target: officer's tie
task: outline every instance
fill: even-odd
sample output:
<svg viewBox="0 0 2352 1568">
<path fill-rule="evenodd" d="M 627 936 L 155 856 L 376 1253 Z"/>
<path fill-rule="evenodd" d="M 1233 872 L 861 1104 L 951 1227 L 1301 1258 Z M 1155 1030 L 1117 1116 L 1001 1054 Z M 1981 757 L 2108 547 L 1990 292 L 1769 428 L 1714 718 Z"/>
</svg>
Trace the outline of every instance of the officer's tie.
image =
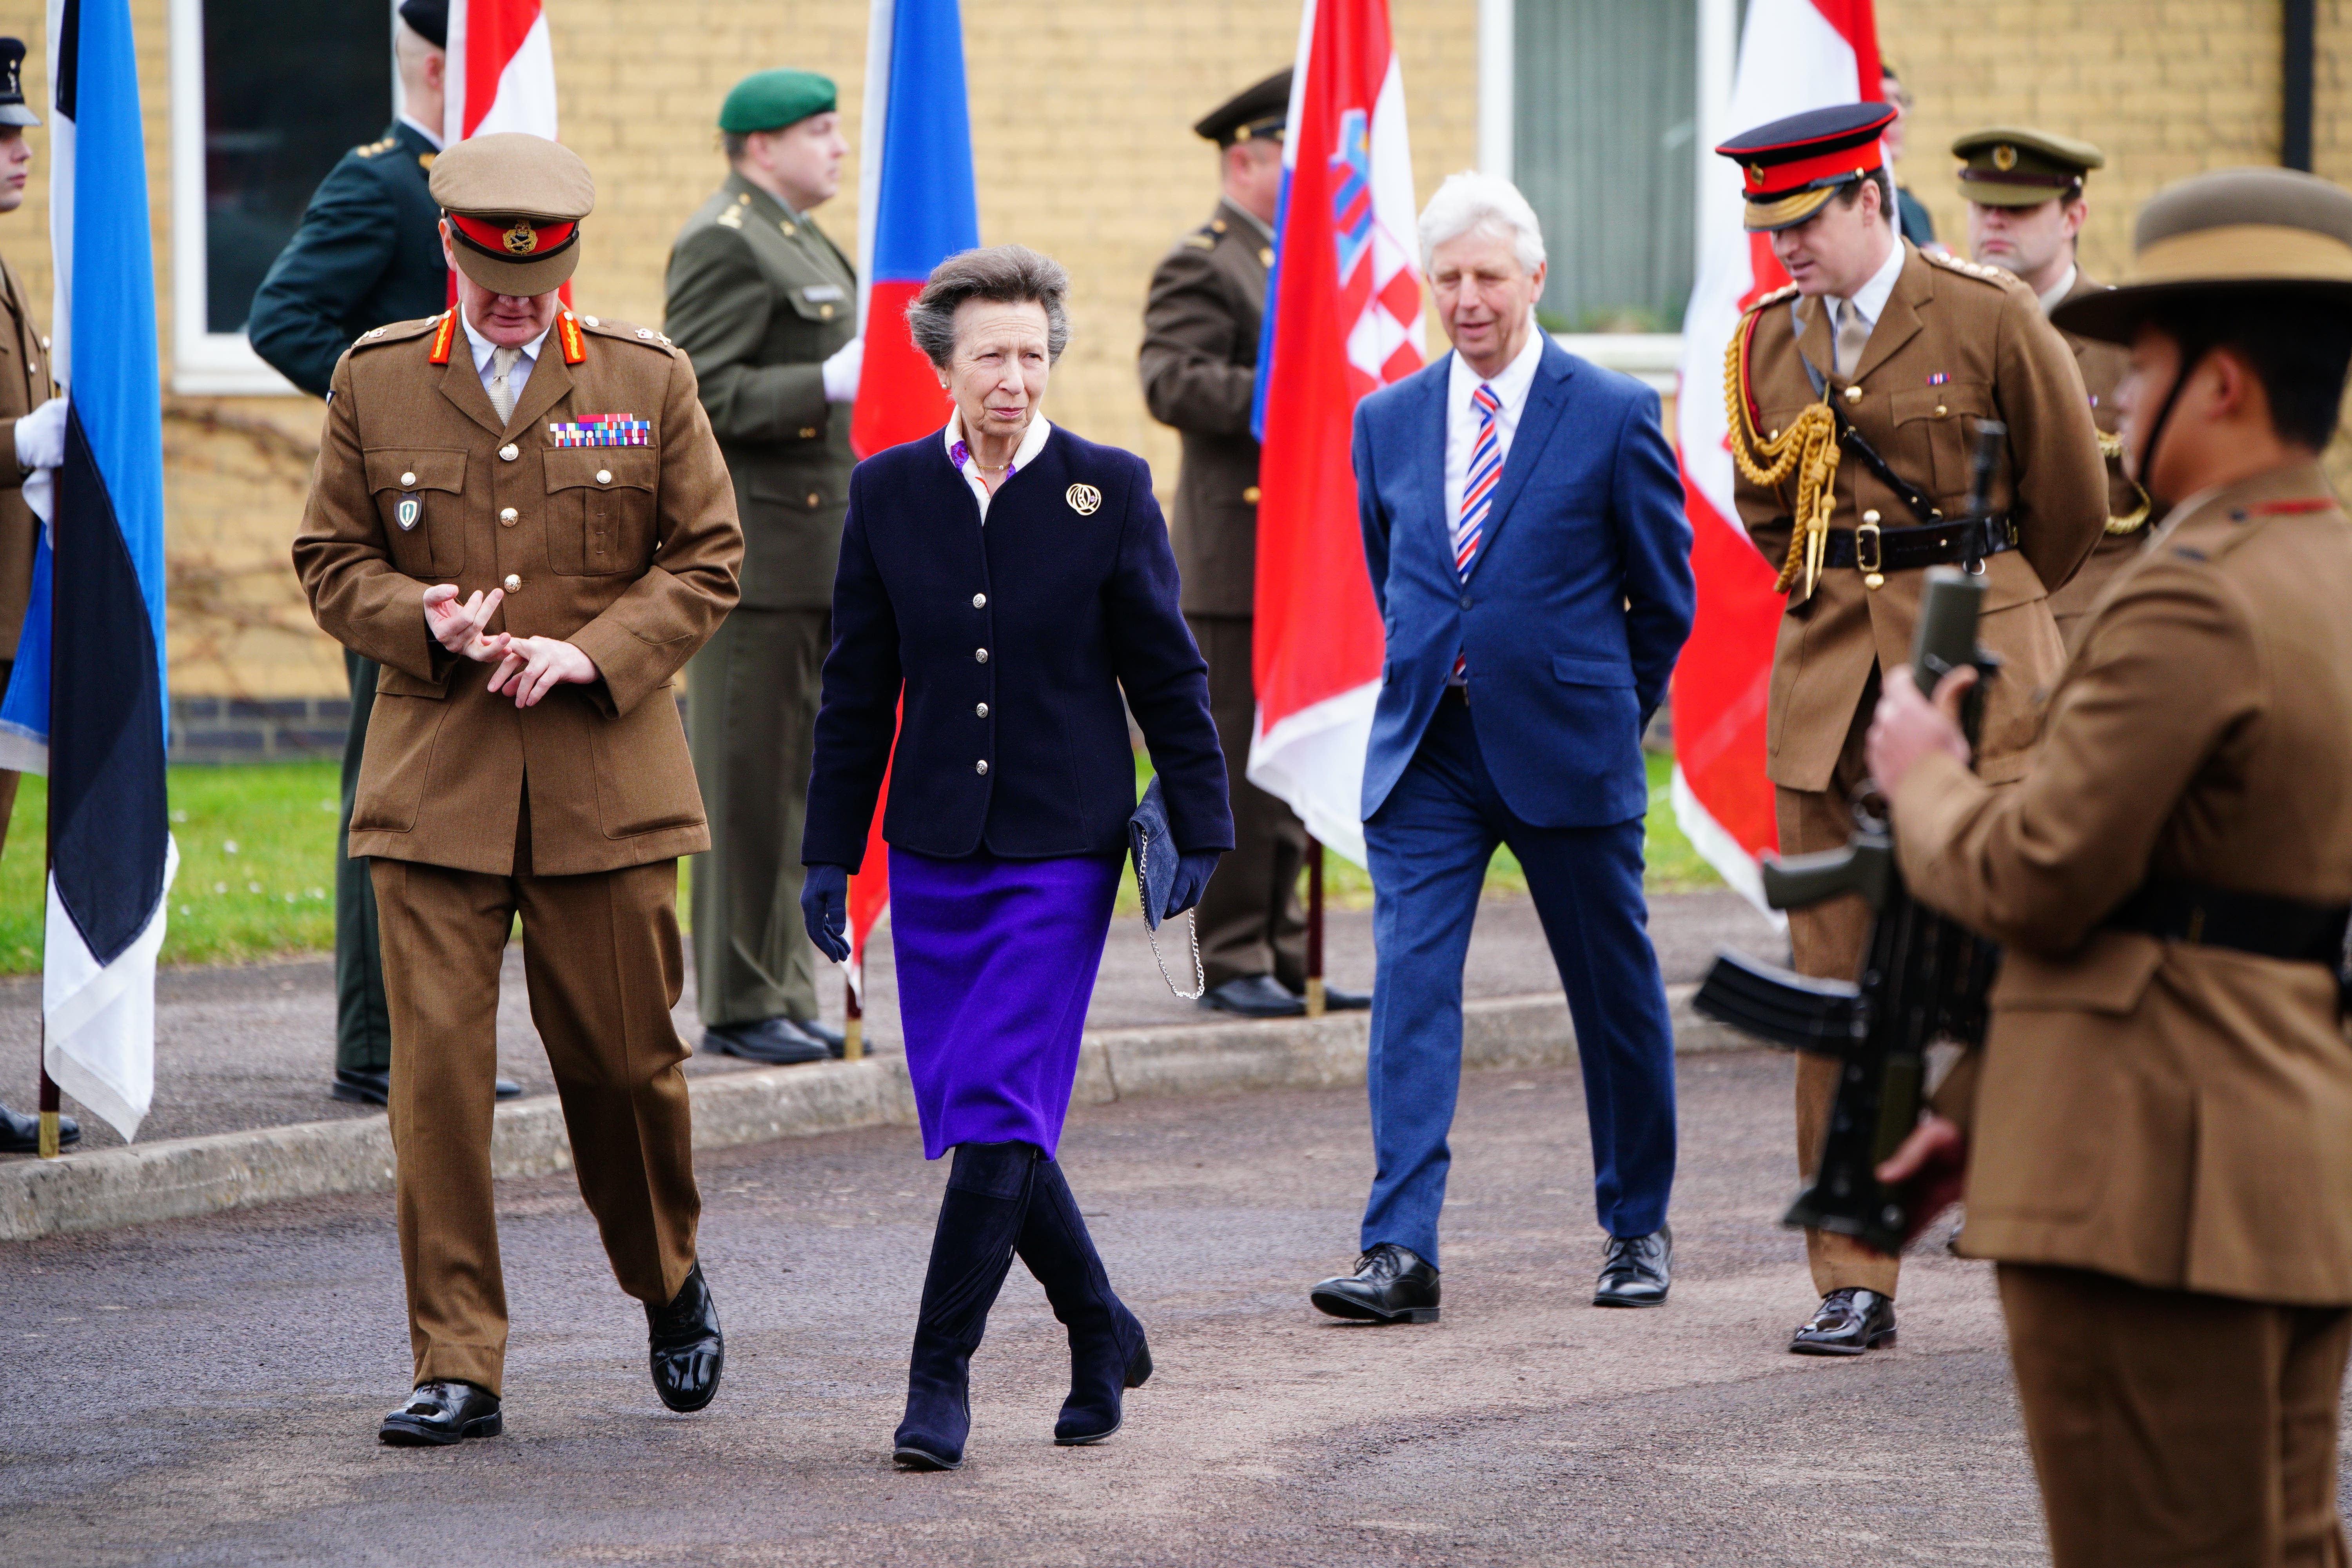
<svg viewBox="0 0 2352 1568">
<path fill-rule="evenodd" d="M 1480 422 L 1467 468 L 1462 501 L 1451 535 L 1458 577 L 1465 582 L 1481 542 L 1483 531 L 1503 465 L 1496 420 L 1500 403 L 1489 384 L 1481 383 L 1471 398 Z M 1459 653 L 1450 679 L 1460 680 L 1466 672 L 1466 653 Z"/>
<path fill-rule="evenodd" d="M 1851 298 L 1839 301 L 1835 342 L 1835 371 L 1852 379 L 1871 335 L 1872 324 L 1861 316 L 1855 302 Z"/>
<path fill-rule="evenodd" d="M 510 421 L 516 400 L 516 389 L 509 377 L 520 357 L 519 347 L 499 346 L 494 348 L 491 363 L 493 374 L 487 391 L 501 422 Z"/>
</svg>

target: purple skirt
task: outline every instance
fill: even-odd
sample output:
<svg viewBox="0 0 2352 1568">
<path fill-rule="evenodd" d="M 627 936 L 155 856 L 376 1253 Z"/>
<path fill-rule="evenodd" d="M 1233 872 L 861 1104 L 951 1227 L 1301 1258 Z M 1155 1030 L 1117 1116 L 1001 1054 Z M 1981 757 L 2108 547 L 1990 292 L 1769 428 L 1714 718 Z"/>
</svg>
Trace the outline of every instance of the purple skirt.
<svg viewBox="0 0 2352 1568">
<path fill-rule="evenodd" d="M 933 858 L 893 847 L 889 855 L 893 946 L 905 1049 L 928 1160 L 936 1160 L 959 1142 L 1025 1141 L 1055 1156 L 1073 1088 L 1083 1028 L 1102 955 L 1122 867 L 1120 856 L 1096 856 L 1035 860 L 997 858 L 983 851 L 961 858 Z"/>
</svg>

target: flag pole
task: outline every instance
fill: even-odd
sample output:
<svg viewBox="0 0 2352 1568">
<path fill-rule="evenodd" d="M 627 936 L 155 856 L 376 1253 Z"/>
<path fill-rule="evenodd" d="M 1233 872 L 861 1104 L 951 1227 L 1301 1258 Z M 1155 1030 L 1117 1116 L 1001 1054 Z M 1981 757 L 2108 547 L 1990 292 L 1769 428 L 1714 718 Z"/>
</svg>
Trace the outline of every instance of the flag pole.
<svg viewBox="0 0 2352 1568">
<path fill-rule="evenodd" d="M 862 1059 L 864 1053 L 862 1010 L 857 982 L 845 975 L 845 1005 L 844 1058 L 846 1062 Z M 862 954 L 859 954 L 858 963 L 862 977 Z"/>
<path fill-rule="evenodd" d="M 1305 941 L 1305 979 L 1307 1016 L 1319 1017 L 1326 1012 L 1326 990 L 1324 977 L 1324 849 L 1320 842 L 1310 835 L 1307 839 L 1307 905 Z"/>
<path fill-rule="evenodd" d="M 37 1156 L 47 1161 L 60 1157 L 60 1127 L 61 1096 L 59 1087 L 47 1072 L 46 1063 L 46 1009 L 45 997 L 39 1010 L 39 1023 L 37 1028 L 37 1049 L 39 1054 Z M 41 880 L 43 950 L 44 970 L 46 964 L 47 886 L 50 873 L 54 816 L 44 809 L 44 868 Z"/>
</svg>

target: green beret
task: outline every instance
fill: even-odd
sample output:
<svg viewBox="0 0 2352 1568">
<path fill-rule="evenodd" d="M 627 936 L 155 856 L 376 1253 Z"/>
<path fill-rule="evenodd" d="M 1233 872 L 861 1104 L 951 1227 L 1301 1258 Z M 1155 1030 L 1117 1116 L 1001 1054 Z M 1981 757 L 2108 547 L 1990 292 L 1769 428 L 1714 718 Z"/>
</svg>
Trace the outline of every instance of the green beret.
<svg viewBox="0 0 2352 1568">
<path fill-rule="evenodd" d="M 824 76 L 803 70 L 779 68 L 755 73 L 738 83 L 726 97 L 719 114 L 719 128 L 723 132 L 740 134 L 781 129 L 816 114 L 834 110 L 837 108 L 835 84 Z"/>
</svg>

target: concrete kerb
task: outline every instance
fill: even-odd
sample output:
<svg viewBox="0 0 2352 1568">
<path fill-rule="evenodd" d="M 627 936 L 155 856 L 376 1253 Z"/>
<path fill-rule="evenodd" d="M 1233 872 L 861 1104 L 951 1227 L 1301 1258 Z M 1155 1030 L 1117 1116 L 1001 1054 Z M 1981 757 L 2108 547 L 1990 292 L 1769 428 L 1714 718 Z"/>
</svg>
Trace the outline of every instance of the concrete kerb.
<svg viewBox="0 0 2352 1568">
<path fill-rule="evenodd" d="M 394 1163 L 387 1120 L 378 1115 L 169 1141 L 65 1157 L 0 1164 L 0 1241 L 147 1223 L 289 1199 L 389 1189 Z M 1074 1098 L 1083 1103 L 1361 1085 L 1366 1076 L 1370 1017 L 1354 1012 L 1307 1019 L 1113 1029 L 1088 1033 L 1083 1043 Z M 700 1076 L 690 1079 L 696 1146 L 726 1147 L 881 1125 L 913 1125 L 917 1112 L 903 1058 Z M 1473 1001 L 1465 1009 L 1465 1066 L 1475 1069 L 1561 1066 L 1574 1059 L 1574 1036 L 1562 996 L 1552 994 Z M 558 1099 L 546 1094 L 497 1109 L 491 1161 L 498 1178 L 542 1175 L 568 1170 L 572 1163 Z M 1752 1043 L 1691 1013 L 1687 985 L 1669 989 L 1677 1052 L 1743 1048 Z"/>
</svg>

